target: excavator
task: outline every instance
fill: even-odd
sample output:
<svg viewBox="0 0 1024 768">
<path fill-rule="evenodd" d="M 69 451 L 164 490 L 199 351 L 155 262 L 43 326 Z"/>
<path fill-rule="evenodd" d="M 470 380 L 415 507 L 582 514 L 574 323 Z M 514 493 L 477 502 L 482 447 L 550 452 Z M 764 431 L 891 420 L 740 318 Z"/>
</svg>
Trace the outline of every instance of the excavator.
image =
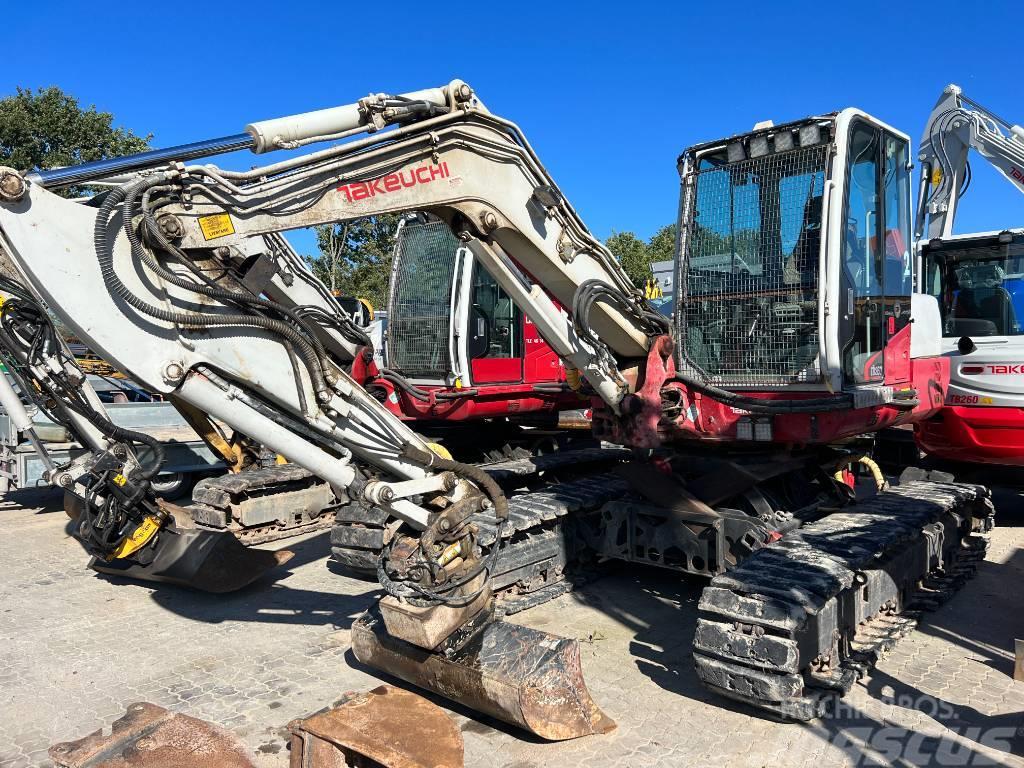
<svg viewBox="0 0 1024 768">
<path fill-rule="evenodd" d="M 480 419 L 505 419 L 513 429 L 518 425 L 556 426 L 559 411 L 578 408 L 587 402 L 567 383 L 564 364 L 537 331 L 533 323 L 454 235 L 443 220 L 416 213 L 399 222 L 391 268 L 387 323 L 380 363 L 364 364 L 369 355 L 357 360 L 351 371 L 363 387 L 379 390 L 379 399 L 398 417 L 415 422 L 422 432 L 445 435 L 446 427 Z M 490 442 L 475 429 L 471 442 L 487 451 L 515 434 L 492 424 L 488 429 L 497 439 Z M 460 445 L 468 441 L 449 434 L 449 439 Z"/>
<path fill-rule="evenodd" d="M 986 233 L 954 234 L 954 223 L 959 204 L 970 183 L 969 157 L 972 150 L 985 159 L 1018 190 L 1024 192 L 1024 129 L 1001 118 L 965 96 L 957 85 L 946 86 L 927 122 L 920 148 L 921 176 L 915 231 L 920 244 L 922 289 L 938 297 L 942 311 L 944 353 L 950 358 L 951 382 L 944 409 L 915 426 L 917 444 L 931 457 L 972 464 L 1024 466 L 1024 388 L 1020 385 L 1024 356 L 1024 229 L 1018 228 Z"/>
<path fill-rule="evenodd" d="M 775 715 L 804 720 L 818 716 L 912 626 L 916 615 L 962 584 L 983 554 L 994 513 L 987 488 L 918 476 L 870 493 L 849 486 L 849 469 L 864 459 L 853 439 L 864 433 L 925 420 L 942 408 L 950 382 L 937 301 L 914 290 L 909 137 L 860 110 L 846 109 L 702 144 L 679 157 L 681 186 L 676 264 L 677 305 L 672 320 L 653 310 L 565 197 L 518 126 L 487 109 L 470 85 L 458 81 L 401 95 L 378 93 L 344 106 L 251 123 L 239 134 L 69 168 L 29 172 L 0 168 L 0 233 L 16 274 L 0 287 L 17 294 L 24 310 L 17 333 L 0 337 L 28 385 L 85 434 L 93 453 L 50 473 L 97 568 L 137 578 L 229 590 L 272 569 L 276 553 L 224 545 L 224 534 L 196 528 L 148 489 L 160 458 L 136 459 L 140 437 L 114 428 L 50 340 L 44 305 L 96 351 L 149 388 L 249 436 L 330 485 L 356 523 L 384 509 L 389 535 L 374 568 L 385 595 L 352 625 L 353 652 L 359 661 L 551 740 L 604 732 L 613 725 L 585 689 L 576 641 L 505 621 L 502 615 L 563 593 L 576 563 L 612 559 L 706 578 L 693 645 L 697 675 L 710 690 Z M 553 472 L 531 460 L 495 470 L 442 456 L 347 372 L 365 342 L 339 319 L 333 298 L 281 242 L 282 231 L 365 216 L 422 211 L 441 221 L 527 317 L 592 399 L 594 432 L 603 446 Z M 250 171 L 234 171 L 195 160 L 239 149 L 300 151 Z M 62 185 L 115 177 L 122 181 L 84 206 L 53 194 Z"/>
</svg>

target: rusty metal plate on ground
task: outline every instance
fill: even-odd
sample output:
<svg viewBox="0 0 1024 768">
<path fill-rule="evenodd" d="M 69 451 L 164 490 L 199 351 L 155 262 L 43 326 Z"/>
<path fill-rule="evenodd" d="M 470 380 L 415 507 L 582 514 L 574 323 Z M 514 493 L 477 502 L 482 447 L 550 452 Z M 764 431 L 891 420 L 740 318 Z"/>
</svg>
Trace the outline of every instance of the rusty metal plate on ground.
<svg viewBox="0 0 1024 768">
<path fill-rule="evenodd" d="M 583 679 L 577 641 L 503 621 L 489 622 L 460 650 L 447 655 L 422 649 L 389 635 L 376 605 L 352 625 L 353 652 L 359 661 L 498 719 L 521 727 L 549 740 L 562 740 L 611 731 L 616 725 L 594 703 Z"/>
<path fill-rule="evenodd" d="M 340 706 L 288 724 L 292 734 L 290 768 L 342 768 L 353 765 L 365 766 L 368 759 L 386 768 L 462 768 L 464 748 L 460 730 L 444 710 L 416 694 L 390 685 L 384 685 L 364 693 L 354 694 Z"/>
<path fill-rule="evenodd" d="M 56 744 L 49 749 L 50 758 L 61 768 L 215 768 L 255 768 L 247 751 L 235 737 L 226 730 L 205 721 L 173 712 L 149 703 L 137 703 L 129 706 L 125 715 L 113 723 L 111 734 L 104 736 L 102 729 L 79 740 Z"/>
</svg>

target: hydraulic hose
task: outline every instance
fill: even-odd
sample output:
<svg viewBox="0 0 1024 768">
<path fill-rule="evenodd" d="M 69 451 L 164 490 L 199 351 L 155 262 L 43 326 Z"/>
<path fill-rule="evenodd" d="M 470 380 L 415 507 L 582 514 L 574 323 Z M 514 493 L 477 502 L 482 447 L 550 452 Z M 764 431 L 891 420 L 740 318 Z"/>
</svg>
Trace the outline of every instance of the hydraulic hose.
<svg viewBox="0 0 1024 768">
<path fill-rule="evenodd" d="M 808 413 L 849 410 L 853 408 L 853 398 L 848 395 L 826 398 L 774 400 L 769 401 L 746 396 L 704 383 L 684 373 L 677 372 L 674 378 L 689 387 L 715 400 L 731 406 L 735 406 L 754 413 L 769 414 L 785 414 Z"/>
<path fill-rule="evenodd" d="M 325 381 L 314 349 L 304 337 L 282 321 L 258 315 L 226 315 L 205 317 L 166 310 L 152 305 L 133 293 L 119 278 L 113 265 L 113 249 L 107 238 L 107 227 L 114 208 L 125 201 L 127 192 L 124 187 L 118 187 L 108 195 L 98 213 L 94 229 L 94 244 L 103 279 L 110 290 L 136 310 L 162 321 L 188 327 L 237 326 L 260 328 L 285 337 L 294 344 L 298 353 L 307 362 L 308 370 L 319 398 L 323 402 L 329 401 L 331 396 Z"/>
<path fill-rule="evenodd" d="M 380 375 L 384 380 L 388 381 L 417 400 L 424 402 L 430 402 L 432 392 L 420 388 L 396 372 L 390 369 L 383 369 Z M 462 390 L 438 392 L 433 393 L 436 400 L 452 400 L 477 395 L 480 391 L 474 387 Z"/>
<path fill-rule="evenodd" d="M 395 583 L 387 574 L 385 566 L 388 550 L 383 551 L 377 566 L 377 578 L 388 593 L 409 599 L 411 593 L 427 604 L 435 603 L 454 604 L 469 604 L 481 594 L 486 585 L 469 595 L 450 595 L 453 591 L 470 583 L 486 570 L 492 574 L 501 546 L 502 533 L 508 518 L 508 502 L 499 486 L 487 473 L 475 466 L 443 458 L 432 452 L 422 450 L 408 443 L 403 446 L 400 455 L 423 467 L 449 471 L 476 484 L 492 502 L 498 523 L 493 547 L 484 560 L 459 579 L 445 584 L 443 593 L 430 590 L 412 582 Z"/>
<path fill-rule="evenodd" d="M 34 356 L 59 353 L 59 346 L 56 342 L 56 332 L 46 312 L 33 297 L 4 279 L 4 288 L 17 297 L 6 302 L 0 315 L 0 334 L 5 340 L 5 345 L 24 370 L 24 374 L 42 391 L 65 407 L 86 419 L 106 437 L 126 443 L 139 443 L 149 446 L 153 453 L 152 462 L 148 468 L 140 469 L 140 478 L 148 481 L 158 473 L 166 458 L 165 447 L 152 436 L 116 425 L 102 414 L 74 387 L 59 377 L 40 378 L 31 371 Z M 24 339 L 11 322 L 17 322 L 33 332 L 32 339 Z M 20 348 L 25 357 L 24 362 L 20 361 L 14 351 Z"/>
<path fill-rule="evenodd" d="M 326 353 L 319 339 L 303 318 L 293 311 L 275 302 L 262 298 L 225 290 L 213 284 L 200 285 L 185 279 L 165 269 L 144 245 L 132 224 L 133 213 L 137 206 L 138 193 L 142 190 L 141 184 L 128 188 L 124 205 L 124 229 L 134 255 L 141 259 L 164 280 L 172 284 L 215 299 L 257 306 L 284 314 L 305 331 L 310 343 L 315 350 L 319 360 L 326 360 Z M 187 261 L 183 254 L 169 242 L 160 231 L 152 212 L 147 209 L 148 197 L 153 190 L 150 186 L 143 196 L 141 208 L 146 226 L 149 233 L 165 251 L 172 253 L 183 261 Z"/>
<path fill-rule="evenodd" d="M 508 502 L 499 485 L 484 471 L 476 466 L 444 458 L 430 451 L 424 451 L 408 443 L 403 446 L 400 453 L 402 457 L 426 468 L 434 468 L 444 471 L 449 471 L 474 483 L 481 489 L 494 505 L 496 520 L 505 521 L 508 517 Z"/>
</svg>

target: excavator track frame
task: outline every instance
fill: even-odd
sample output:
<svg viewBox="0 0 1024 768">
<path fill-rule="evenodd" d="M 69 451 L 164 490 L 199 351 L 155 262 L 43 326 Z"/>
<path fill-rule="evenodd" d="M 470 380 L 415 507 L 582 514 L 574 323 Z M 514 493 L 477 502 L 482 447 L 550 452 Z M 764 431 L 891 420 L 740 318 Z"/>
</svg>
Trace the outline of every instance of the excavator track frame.
<svg viewBox="0 0 1024 768">
<path fill-rule="evenodd" d="M 849 689 L 900 638 L 913 628 L 920 611 L 947 597 L 969 577 L 985 552 L 995 513 L 988 490 L 981 486 L 916 480 L 898 486 L 811 523 L 758 550 L 732 570 L 713 579 L 702 593 L 693 653 L 699 677 L 712 691 L 786 718 L 808 720 L 825 714 L 831 702 Z"/>
</svg>

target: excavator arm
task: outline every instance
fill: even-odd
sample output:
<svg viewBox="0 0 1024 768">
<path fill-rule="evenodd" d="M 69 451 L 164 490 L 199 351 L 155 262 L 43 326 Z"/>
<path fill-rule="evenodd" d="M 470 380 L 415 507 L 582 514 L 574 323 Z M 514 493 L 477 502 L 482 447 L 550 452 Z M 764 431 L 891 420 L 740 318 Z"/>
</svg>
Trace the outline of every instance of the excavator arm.
<svg viewBox="0 0 1024 768">
<path fill-rule="evenodd" d="M 1004 120 L 964 95 L 957 85 L 949 85 L 944 90 L 927 122 L 921 142 L 919 157 L 922 163 L 921 176 L 921 190 L 918 204 L 916 234 L 919 239 L 945 238 L 952 234 L 958 204 L 970 180 L 969 153 L 973 149 L 990 162 L 993 167 L 1019 190 L 1024 192 L 1024 128 Z"/>
</svg>

